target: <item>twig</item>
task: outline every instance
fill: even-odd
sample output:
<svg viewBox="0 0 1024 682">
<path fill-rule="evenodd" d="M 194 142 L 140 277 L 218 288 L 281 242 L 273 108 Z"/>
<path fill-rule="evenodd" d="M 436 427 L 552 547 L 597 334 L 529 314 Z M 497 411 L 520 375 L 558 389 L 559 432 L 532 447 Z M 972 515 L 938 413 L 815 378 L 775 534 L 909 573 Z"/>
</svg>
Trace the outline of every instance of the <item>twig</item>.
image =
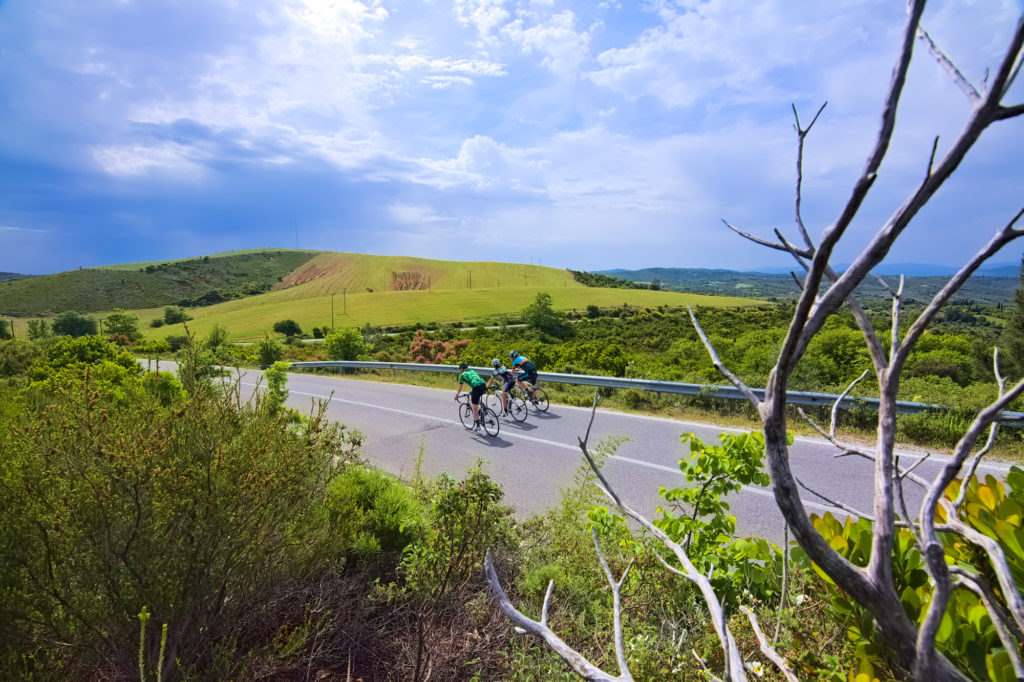
<svg viewBox="0 0 1024 682">
<path fill-rule="evenodd" d="M 805 484 L 797 477 L 795 480 L 801 488 L 822 500 L 827 504 L 856 517 L 864 518 L 869 521 L 874 521 L 874 517 L 858 510 L 850 506 L 832 499 L 816 491 Z"/>
<path fill-rule="evenodd" d="M 633 564 L 632 560 L 621 576 L 619 580 L 615 580 L 602 550 L 596 528 L 592 528 L 592 536 L 599 563 L 612 590 L 613 604 L 613 629 L 616 657 L 622 679 L 632 679 L 625 653 L 621 607 L 621 589 Z"/>
<path fill-rule="evenodd" d="M 761 628 L 757 618 L 753 610 L 746 606 L 741 606 L 740 609 L 747 617 L 758 641 L 760 650 L 764 656 L 770 660 L 780 671 L 788 682 L 800 682 L 785 659 L 779 654 L 765 636 Z"/>
<path fill-rule="evenodd" d="M 715 348 L 707 336 L 700 324 L 692 308 L 693 307 L 687 306 L 691 321 L 699 337 L 706 349 L 714 366 L 722 374 L 748 399 L 755 408 L 760 408 L 761 401 L 753 391 L 736 375 L 722 362 Z"/>
<path fill-rule="evenodd" d="M 956 65 L 935 42 L 930 35 L 923 27 L 918 27 L 918 38 L 926 44 L 930 52 L 943 69 L 947 71 L 954 82 L 964 93 L 973 104 L 981 100 L 981 96 L 977 89 L 973 86 Z"/>
</svg>

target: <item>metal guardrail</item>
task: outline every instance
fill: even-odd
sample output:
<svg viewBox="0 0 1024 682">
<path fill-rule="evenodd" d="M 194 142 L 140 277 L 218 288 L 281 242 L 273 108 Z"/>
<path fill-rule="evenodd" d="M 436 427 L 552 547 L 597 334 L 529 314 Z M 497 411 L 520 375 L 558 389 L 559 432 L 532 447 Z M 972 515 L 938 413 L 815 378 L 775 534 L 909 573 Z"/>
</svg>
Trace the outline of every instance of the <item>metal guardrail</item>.
<svg viewBox="0 0 1024 682">
<path fill-rule="evenodd" d="M 739 390 L 731 386 L 706 385 L 634 378 L 626 378 L 546 372 L 539 372 L 539 378 L 546 382 L 620 389 L 631 389 L 659 393 L 725 399 L 746 400 Z M 416 371 L 454 374 L 458 373 L 458 367 L 454 365 L 368 361 L 318 361 L 291 363 L 291 367 L 298 369 L 347 369 Z M 839 395 L 814 392 L 791 391 L 787 395 L 787 403 L 810 406 L 832 406 Z M 911 414 L 944 410 L 944 406 L 917 402 L 899 401 L 897 407 L 900 413 Z M 1024 413 L 1005 411 L 1000 414 L 1000 421 L 1004 426 L 1024 428 Z M 860 405 L 877 409 L 879 401 L 873 398 L 846 397 L 841 405 L 845 410 Z M 488 374 L 493 370 L 489 367 L 472 367 L 482 374 Z M 764 389 L 752 389 L 759 397 L 763 397 Z"/>
</svg>

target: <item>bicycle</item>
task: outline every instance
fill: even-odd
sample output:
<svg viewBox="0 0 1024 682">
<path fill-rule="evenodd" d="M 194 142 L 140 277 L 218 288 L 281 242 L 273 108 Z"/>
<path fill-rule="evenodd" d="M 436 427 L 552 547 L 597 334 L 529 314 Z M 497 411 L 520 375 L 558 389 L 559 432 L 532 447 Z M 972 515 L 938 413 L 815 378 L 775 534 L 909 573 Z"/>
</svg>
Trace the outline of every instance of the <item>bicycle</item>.
<svg viewBox="0 0 1024 682">
<path fill-rule="evenodd" d="M 532 390 L 528 390 L 520 384 L 513 389 L 512 395 L 518 399 L 530 404 L 537 412 L 547 412 L 550 405 L 548 397 L 545 391 L 538 386 L 534 386 Z"/>
<path fill-rule="evenodd" d="M 497 437 L 500 431 L 500 420 L 496 412 L 486 405 L 481 401 L 478 412 L 480 421 L 479 424 L 483 429 L 486 435 L 490 437 Z M 458 411 L 460 421 L 466 430 L 474 430 L 477 425 L 473 421 L 472 410 L 469 394 L 461 394 L 458 399 L 459 404 Z"/>
<path fill-rule="evenodd" d="M 528 408 L 525 399 L 510 394 L 508 397 L 508 410 L 507 414 L 515 421 L 519 423 L 525 422 L 528 415 Z M 488 407 L 498 414 L 502 414 L 500 390 L 498 386 L 491 385 L 483 398 L 487 401 Z"/>
</svg>

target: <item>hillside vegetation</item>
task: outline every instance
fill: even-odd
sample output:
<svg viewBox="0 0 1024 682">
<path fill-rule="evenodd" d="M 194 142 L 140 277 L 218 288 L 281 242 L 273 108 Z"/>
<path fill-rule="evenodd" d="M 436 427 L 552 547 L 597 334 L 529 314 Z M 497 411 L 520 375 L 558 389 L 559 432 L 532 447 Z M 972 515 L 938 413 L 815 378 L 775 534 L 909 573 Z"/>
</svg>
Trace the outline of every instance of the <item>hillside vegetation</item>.
<svg viewBox="0 0 1024 682">
<path fill-rule="evenodd" d="M 662 288 L 699 293 L 707 293 L 777 299 L 795 299 L 798 291 L 790 275 L 701 268 L 646 268 L 637 270 L 608 270 L 597 274 L 645 284 L 657 281 Z M 971 278 L 958 295 L 958 300 L 967 300 L 987 304 L 1004 304 L 1011 301 L 1016 283 L 1016 273 L 1006 268 L 996 268 Z M 949 276 L 906 276 L 906 301 L 911 303 L 929 301 L 947 282 Z M 858 289 L 858 295 L 865 300 L 879 299 L 889 301 L 889 293 L 876 280 L 869 278 Z M 898 281 L 898 276 L 886 275 L 885 279 L 893 285 Z"/>
<path fill-rule="evenodd" d="M 341 294 L 334 296 L 334 326 L 400 326 L 432 322 L 445 323 L 469 321 L 517 314 L 542 291 L 550 292 L 554 308 L 560 310 L 582 310 L 592 305 L 605 308 L 627 305 L 636 307 L 685 306 L 727 307 L 757 305 L 759 301 L 747 298 L 706 296 L 686 293 L 623 289 L 602 289 L 565 284 L 560 288 L 534 287 L 413 291 L 381 291 Z M 316 326 L 331 326 L 331 295 L 296 298 L 297 286 L 263 295 L 192 310 L 189 329 L 204 335 L 215 325 L 222 325 L 235 340 L 258 339 L 271 332 L 274 322 L 292 318 L 306 330 Z M 171 325 L 156 329 L 146 327 L 149 321 L 162 315 L 162 310 L 137 311 L 149 336 L 157 338 L 185 333 L 182 325 Z"/>
<path fill-rule="evenodd" d="M 314 252 L 268 250 L 244 254 L 198 258 L 189 260 L 140 265 L 131 270 L 108 268 L 90 268 L 43 276 L 0 282 L 0 314 L 25 316 L 36 315 L 44 316 L 64 311 L 96 312 L 118 308 L 133 309 L 175 304 L 184 305 L 210 303 L 265 292 L 277 285 L 280 280 L 312 257 Z"/>
</svg>

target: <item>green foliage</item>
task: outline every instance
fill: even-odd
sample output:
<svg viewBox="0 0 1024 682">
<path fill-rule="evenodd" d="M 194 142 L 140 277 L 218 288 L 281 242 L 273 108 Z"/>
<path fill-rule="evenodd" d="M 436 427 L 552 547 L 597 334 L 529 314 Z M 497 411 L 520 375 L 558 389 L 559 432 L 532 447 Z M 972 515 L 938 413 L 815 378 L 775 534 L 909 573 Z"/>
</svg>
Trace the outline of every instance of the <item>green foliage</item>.
<svg viewBox="0 0 1024 682">
<path fill-rule="evenodd" d="M 188 336 L 184 335 L 168 335 L 164 340 L 172 352 L 177 352 L 183 348 L 188 342 Z"/>
<path fill-rule="evenodd" d="M 13 325 L 8 321 L 0 318 L 0 340 L 4 340 L 8 339 L 13 338 Z"/>
<path fill-rule="evenodd" d="M 52 323 L 52 330 L 54 335 L 76 337 L 96 335 L 98 330 L 98 326 L 96 320 L 92 318 L 76 312 L 67 311 L 60 314 L 55 317 Z"/>
<path fill-rule="evenodd" d="M 266 337 L 259 344 L 259 362 L 262 367 L 268 367 L 279 361 L 283 356 L 283 349 L 279 343 L 270 337 Z"/>
<path fill-rule="evenodd" d="M 0 377 L 12 377 L 25 374 L 43 352 L 37 344 L 17 339 L 0 343 Z"/>
<path fill-rule="evenodd" d="M 94 671 L 119 680 L 132 674 L 139 641 L 136 614 L 140 604 L 147 605 L 155 622 L 169 624 L 167 667 L 178 677 L 225 677 L 214 672 L 216 647 L 231 645 L 239 621 L 270 606 L 273 586 L 300 575 L 314 561 L 322 561 L 319 521 L 327 484 L 337 467 L 352 459 L 351 443 L 344 431 L 317 416 L 294 426 L 256 402 L 237 401 L 215 383 L 194 382 L 186 396 L 169 375 L 129 375 L 115 391 L 99 377 L 126 354 L 103 339 L 58 339 L 37 366 L 61 375 L 44 391 L 31 392 L 31 409 L 18 410 L 0 422 L 0 485 L 6 499 L 0 510 L 0 667 L 0 678 L 9 679 L 40 676 L 64 679 L 87 677 Z M 156 632 L 142 644 L 156 655 Z"/>
<path fill-rule="evenodd" d="M 1003 331 L 1001 341 L 1004 367 L 1010 375 L 1018 377 L 1024 375 L 1024 268 L 1022 268 L 1019 285 L 1014 295 L 1014 303 L 1011 315 Z M 1024 264 L 1024 256 L 1021 263 Z"/>
<path fill-rule="evenodd" d="M 175 306 L 167 306 L 164 310 L 163 319 L 164 323 L 169 325 L 182 323 L 193 319 L 179 307 Z"/>
<path fill-rule="evenodd" d="M 564 316 L 556 312 L 553 307 L 551 295 L 545 292 L 539 292 L 533 303 L 523 310 L 522 315 L 525 322 L 532 328 L 542 333 L 558 338 L 565 338 L 572 335 L 572 327 L 565 321 Z"/>
<path fill-rule="evenodd" d="M 273 326 L 273 330 L 288 337 L 302 336 L 302 330 L 300 325 L 292 319 L 286 319 L 276 322 Z"/>
<path fill-rule="evenodd" d="M 353 466 L 348 468 L 329 484 L 325 504 L 328 538 L 343 554 L 364 559 L 383 553 L 397 557 L 412 543 L 421 537 L 426 526 L 425 511 L 412 489 L 382 472 L 364 466 Z"/>
<path fill-rule="evenodd" d="M 229 335 L 226 329 L 220 325 L 214 325 L 209 331 L 205 340 L 205 345 L 215 356 L 219 356 L 225 349 L 228 342 Z"/>
<path fill-rule="evenodd" d="M 647 288 L 643 285 L 625 279 L 597 273 L 570 270 L 573 276 L 574 280 L 585 286 L 591 287 L 612 288 Z"/>
<path fill-rule="evenodd" d="M 108 315 L 102 322 L 103 331 L 106 336 L 120 345 L 127 345 L 138 341 L 141 337 L 138 327 L 138 318 L 133 315 L 122 312 L 115 312 Z"/>
<path fill-rule="evenodd" d="M 49 322 L 44 319 L 34 319 L 27 322 L 29 339 L 35 341 L 42 340 L 51 337 L 51 331 Z"/>
<path fill-rule="evenodd" d="M 312 252 L 263 251 L 254 253 L 192 259 L 144 266 L 125 266 L 121 268 L 87 268 L 51 275 L 32 277 L 4 283 L 0 287 L 0 311 L 25 315 L 41 315 L 70 310 L 97 312 L 119 308 L 134 309 L 152 308 L 181 302 L 195 304 L 211 300 L 226 300 L 268 291 L 282 278 L 314 256 Z"/>
<path fill-rule="evenodd" d="M 965 589 L 955 589 L 937 635 L 938 649 L 972 679 L 998 681 L 1015 679 L 1008 658 L 984 605 L 974 593 Z M 991 476 L 971 479 L 958 517 L 980 533 L 998 541 L 1006 556 L 1016 584 L 1024 580 L 1024 470 L 1013 467 L 1004 482 Z M 904 608 L 913 621 L 921 623 L 931 599 L 932 589 L 922 554 L 910 531 L 899 528 L 894 553 L 894 580 Z M 814 567 L 831 588 L 832 614 L 849 622 L 848 636 L 856 644 L 862 670 L 883 668 L 884 642 L 879 641 L 871 616 L 844 593 L 835 588 L 824 573 Z M 815 527 L 837 552 L 859 566 L 866 566 L 870 557 L 872 526 L 868 520 L 847 518 L 841 521 L 829 513 L 821 517 L 812 517 Z M 974 546 L 951 532 L 939 534 L 949 562 L 981 577 L 991 585 L 997 584 L 987 557 Z M 946 490 L 947 500 L 955 499 L 963 482 L 957 480 Z M 946 518 L 940 506 L 939 523 Z M 806 555 L 800 552 L 801 561 L 807 562 Z"/>
<path fill-rule="evenodd" d="M 286 362 L 278 361 L 263 371 L 267 386 L 265 405 L 270 412 L 276 414 L 282 410 L 288 398 L 287 381 L 287 374 L 290 364 Z"/>
<path fill-rule="evenodd" d="M 443 475 L 433 484 L 428 501 L 429 525 L 421 539 L 408 547 L 402 561 L 401 568 L 407 589 L 422 598 L 436 600 L 480 576 L 484 553 L 488 548 L 501 550 L 512 543 L 512 522 L 510 510 L 501 504 L 503 493 L 499 486 L 476 466 L 461 482 Z"/>
<path fill-rule="evenodd" d="M 333 360 L 355 360 L 365 353 L 366 347 L 362 334 L 355 328 L 344 328 L 331 332 L 324 344 L 329 358 Z"/>
<path fill-rule="evenodd" d="M 150 328 L 159 328 L 163 327 L 165 323 L 164 319 L 160 318 L 155 318 L 150 321 Z"/>
</svg>

